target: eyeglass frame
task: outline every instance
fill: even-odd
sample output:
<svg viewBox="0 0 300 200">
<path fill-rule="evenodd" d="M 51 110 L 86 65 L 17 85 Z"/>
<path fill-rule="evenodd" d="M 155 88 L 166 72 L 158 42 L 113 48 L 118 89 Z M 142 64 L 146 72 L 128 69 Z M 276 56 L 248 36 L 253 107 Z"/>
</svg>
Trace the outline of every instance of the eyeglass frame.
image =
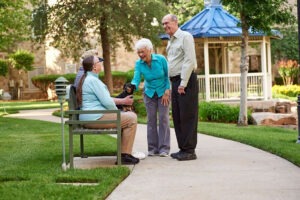
<svg viewBox="0 0 300 200">
<path fill-rule="evenodd" d="M 96 64 L 104 61 L 104 59 L 100 57 L 98 57 L 98 62 L 94 63 L 94 66 Z"/>
</svg>

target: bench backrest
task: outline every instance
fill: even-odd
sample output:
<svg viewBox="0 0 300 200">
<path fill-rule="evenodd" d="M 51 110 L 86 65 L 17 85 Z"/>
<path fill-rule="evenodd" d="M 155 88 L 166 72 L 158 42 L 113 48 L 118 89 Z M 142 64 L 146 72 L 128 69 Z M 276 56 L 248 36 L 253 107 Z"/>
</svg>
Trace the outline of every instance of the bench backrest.
<svg viewBox="0 0 300 200">
<path fill-rule="evenodd" d="M 79 110 L 79 109 L 76 97 L 76 87 L 73 85 L 71 85 L 70 90 L 68 102 L 68 106 L 69 110 Z M 74 115 L 69 115 L 69 119 L 72 120 L 79 120 L 79 114 L 72 114 Z M 77 127 L 79 126 L 78 124 Z"/>
</svg>

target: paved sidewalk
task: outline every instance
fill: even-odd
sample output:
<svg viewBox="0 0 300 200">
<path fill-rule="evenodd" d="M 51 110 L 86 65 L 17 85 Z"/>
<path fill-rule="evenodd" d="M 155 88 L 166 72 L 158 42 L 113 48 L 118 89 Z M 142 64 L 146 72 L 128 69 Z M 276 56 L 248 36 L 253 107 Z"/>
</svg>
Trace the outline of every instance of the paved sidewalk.
<svg viewBox="0 0 300 200">
<path fill-rule="evenodd" d="M 168 157 L 148 157 L 132 168 L 132 172 L 110 195 L 106 200 L 215 200 L 300 200 L 300 168 L 281 158 L 274 155 L 240 143 L 213 137 L 201 134 L 198 135 L 198 145 L 196 151 L 198 159 L 193 161 L 178 161 Z M 60 118 L 50 116 L 49 110 L 42 110 L 38 111 L 23 111 L 19 114 L 10 115 L 15 117 L 35 119 L 56 122 L 60 123 Z M 134 146 L 134 151 L 139 151 L 146 152 L 147 148 L 146 135 L 146 125 L 138 125 L 137 135 Z M 171 128 L 171 152 L 178 151 L 174 130 Z"/>
</svg>

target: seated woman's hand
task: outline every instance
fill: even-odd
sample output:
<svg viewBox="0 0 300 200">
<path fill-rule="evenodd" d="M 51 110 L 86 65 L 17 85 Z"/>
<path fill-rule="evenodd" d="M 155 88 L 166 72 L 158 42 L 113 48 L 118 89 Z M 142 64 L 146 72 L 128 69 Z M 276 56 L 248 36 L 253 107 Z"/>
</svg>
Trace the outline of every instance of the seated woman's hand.
<svg viewBox="0 0 300 200">
<path fill-rule="evenodd" d="M 126 105 L 132 105 L 134 100 L 133 99 L 133 95 L 129 95 L 122 99 L 123 101 L 123 103 L 121 104 Z"/>
</svg>

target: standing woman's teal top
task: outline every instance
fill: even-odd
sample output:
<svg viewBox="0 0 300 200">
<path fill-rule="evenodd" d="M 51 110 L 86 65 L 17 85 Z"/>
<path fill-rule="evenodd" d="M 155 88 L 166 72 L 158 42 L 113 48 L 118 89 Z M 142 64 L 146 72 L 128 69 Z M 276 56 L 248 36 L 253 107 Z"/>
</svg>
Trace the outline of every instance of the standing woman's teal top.
<svg viewBox="0 0 300 200">
<path fill-rule="evenodd" d="M 148 66 L 147 63 L 140 59 L 136 61 L 133 80 L 132 79 L 131 84 L 135 85 L 137 89 L 139 85 L 141 80 L 141 76 L 145 77 L 144 78 L 144 92 L 147 96 L 151 98 L 153 97 L 156 92 L 158 96 L 159 97 L 163 96 L 164 93 L 166 89 L 170 89 L 170 85 L 168 71 L 168 64 L 166 59 L 163 55 L 157 54 L 151 54 L 152 59 L 151 62 L 151 66 Z"/>
<path fill-rule="evenodd" d="M 114 101 L 110 96 L 110 94 L 105 84 L 98 78 L 98 74 L 96 74 L 92 72 L 87 72 L 87 77 L 86 77 L 82 86 L 82 105 L 81 110 L 117 110 L 117 108 Z M 79 119 L 82 120 L 97 120 L 103 116 L 103 114 L 80 114 Z"/>
</svg>

